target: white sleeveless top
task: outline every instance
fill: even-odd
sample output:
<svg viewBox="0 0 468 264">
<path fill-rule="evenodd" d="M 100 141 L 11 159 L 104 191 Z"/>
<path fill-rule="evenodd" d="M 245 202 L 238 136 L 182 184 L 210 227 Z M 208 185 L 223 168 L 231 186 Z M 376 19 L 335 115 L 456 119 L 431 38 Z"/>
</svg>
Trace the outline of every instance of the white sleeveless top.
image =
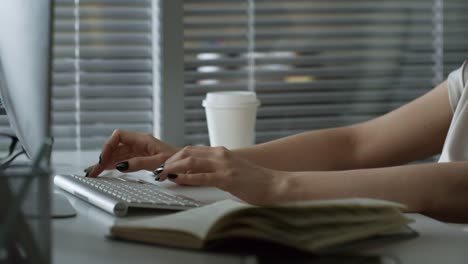
<svg viewBox="0 0 468 264">
<path fill-rule="evenodd" d="M 450 126 L 439 161 L 440 162 L 467 161 L 468 159 L 468 86 L 468 61 L 465 61 L 460 68 L 450 73 L 447 79 L 448 87 L 449 102 L 453 112 L 452 120 Z"/>
</svg>

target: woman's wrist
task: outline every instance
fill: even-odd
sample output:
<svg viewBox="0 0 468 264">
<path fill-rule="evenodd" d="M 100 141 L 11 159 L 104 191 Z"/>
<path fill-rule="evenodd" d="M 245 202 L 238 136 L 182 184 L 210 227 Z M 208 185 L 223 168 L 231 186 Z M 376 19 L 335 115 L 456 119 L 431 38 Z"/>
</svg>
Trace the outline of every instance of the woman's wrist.
<svg viewBox="0 0 468 264">
<path fill-rule="evenodd" d="M 271 189 L 269 193 L 269 197 L 267 198 L 268 202 L 272 204 L 277 203 L 286 202 L 291 200 L 289 195 L 291 190 L 290 186 L 291 182 L 294 172 L 283 171 L 275 170 L 271 170 L 272 180 Z"/>
<path fill-rule="evenodd" d="M 273 171 L 274 178 L 274 186 L 272 192 L 272 199 L 274 203 L 283 202 L 297 201 L 304 200 L 317 199 L 320 195 L 315 187 L 319 182 L 320 177 L 318 173 L 309 171 L 310 172 Z M 311 184 L 312 181 L 315 184 Z"/>
</svg>

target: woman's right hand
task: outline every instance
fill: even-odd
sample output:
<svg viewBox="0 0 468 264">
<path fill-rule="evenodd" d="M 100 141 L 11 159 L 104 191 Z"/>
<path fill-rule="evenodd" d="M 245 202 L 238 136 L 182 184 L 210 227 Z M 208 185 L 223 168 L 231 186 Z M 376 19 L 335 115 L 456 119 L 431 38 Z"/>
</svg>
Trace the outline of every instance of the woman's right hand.
<svg viewBox="0 0 468 264">
<path fill-rule="evenodd" d="M 153 171 L 166 161 L 171 156 L 178 151 L 178 149 L 159 140 L 148 134 L 143 134 L 131 131 L 119 130 L 120 129 L 114 131 L 103 147 L 98 163 L 85 170 L 87 177 L 96 177 L 105 170 L 117 169 L 123 172 L 131 172 L 141 170 L 148 170 Z"/>
</svg>

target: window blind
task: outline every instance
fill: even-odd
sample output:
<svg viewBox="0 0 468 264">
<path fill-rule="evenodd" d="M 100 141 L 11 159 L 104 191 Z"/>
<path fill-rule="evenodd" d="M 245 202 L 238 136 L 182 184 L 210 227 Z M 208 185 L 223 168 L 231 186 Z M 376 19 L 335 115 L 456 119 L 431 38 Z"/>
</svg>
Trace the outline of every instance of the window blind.
<svg viewBox="0 0 468 264">
<path fill-rule="evenodd" d="M 153 81 L 152 70 L 152 0 L 57 0 L 55 11 L 53 97 L 53 132 L 57 148 L 66 149 L 80 148 L 85 149 L 99 149 L 114 129 L 119 128 L 152 133 L 152 85 Z"/>
<path fill-rule="evenodd" d="M 463 61 L 468 59 L 468 29 L 466 25 L 468 25 L 468 18 L 466 14 L 468 13 L 468 2 L 461 0 L 444 0 L 442 4 L 442 18 L 439 19 L 443 21 L 442 32 L 443 58 L 442 62 L 443 68 L 442 70 L 445 77 L 451 72 L 459 67 Z"/>
<path fill-rule="evenodd" d="M 312 1 L 248 0 L 226 1 L 202 0 L 184 0 L 185 99 L 185 127 L 187 144 L 209 144 L 205 116 L 201 103 L 207 91 L 246 90 L 253 75 L 255 89 L 262 103 L 257 117 L 257 143 L 308 130 L 345 125 L 367 120 L 387 112 L 425 93 L 452 70 L 460 65 L 466 55 L 466 40 L 460 41 L 461 35 L 466 34 L 466 9 L 468 5 L 462 1 L 393 0 L 379 1 L 362 0 L 352 1 Z"/>
</svg>

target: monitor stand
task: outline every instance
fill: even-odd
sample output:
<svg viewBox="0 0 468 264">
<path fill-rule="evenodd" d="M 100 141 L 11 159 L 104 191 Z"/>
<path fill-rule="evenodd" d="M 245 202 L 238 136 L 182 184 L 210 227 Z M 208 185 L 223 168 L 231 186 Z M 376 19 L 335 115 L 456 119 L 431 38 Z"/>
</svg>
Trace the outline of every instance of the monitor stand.
<svg viewBox="0 0 468 264">
<path fill-rule="evenodd" d="M 51 217 L 54 218 L 66 218 L 73 217 L 77 215 L 76 211 L 69 201 L 67 197 L 64 194 L 53 192 L 51 196 L 52 200 L 51 209 Z"/>
<path fill-rule="evenodd" d="M 71 204 L 68 199 L 65 195 L 60 193 L 53 192 L 50 196 L 50 214 L 51 218 L 67 218 L 76 216 L 77 212 Z M 29 196 L 23 205 L 23 209 L 26 215 L 30 217 L 35 215 L 37 210 L 35 207 L 38 204 L 30 200 L 34 198 Z"/>
</svg>

